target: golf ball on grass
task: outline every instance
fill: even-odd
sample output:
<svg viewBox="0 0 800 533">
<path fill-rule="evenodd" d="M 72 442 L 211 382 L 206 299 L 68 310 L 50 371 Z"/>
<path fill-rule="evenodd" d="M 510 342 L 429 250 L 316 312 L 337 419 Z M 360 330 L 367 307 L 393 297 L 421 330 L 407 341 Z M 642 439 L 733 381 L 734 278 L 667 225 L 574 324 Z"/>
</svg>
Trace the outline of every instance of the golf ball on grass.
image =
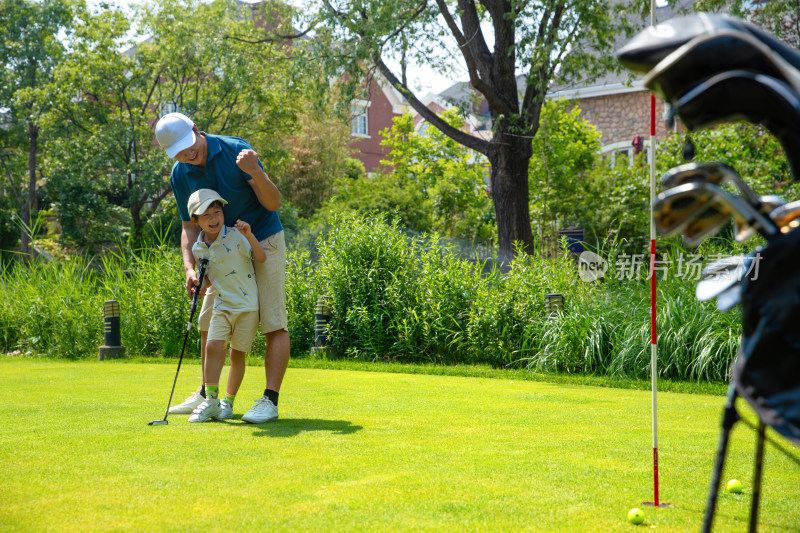
<svg viewBox="0 0 800 533">
<path fill-rule="evenodd" d="M 744 490 L 741 482 L 735 479 L 731 479 L 727 484 L 727 491 L 730 493 L 740 494 Z"/>
<path fill-rule="evenodd" d="M 645 518 L 643 511 L 637 508 L 633 508 L 628 512 L 627 519 L 631 524 L 639 525 L 643 523 Z"/>
</svg>

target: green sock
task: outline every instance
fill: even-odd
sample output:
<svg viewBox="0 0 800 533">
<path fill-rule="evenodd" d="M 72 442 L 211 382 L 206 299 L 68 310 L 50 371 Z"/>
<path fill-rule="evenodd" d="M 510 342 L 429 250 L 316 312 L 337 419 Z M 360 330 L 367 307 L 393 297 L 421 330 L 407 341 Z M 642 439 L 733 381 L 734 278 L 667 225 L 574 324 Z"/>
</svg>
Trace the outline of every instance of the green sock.
<svg viewBox="0 0 800 533">
<path fill-rule="evenodd" d="M 218 384 L 205 383 L 206 393 L 206 399 L 218 399 L 219 388 Z"/>
<path fill-rule="evenodd" d="M 235 395 L 230 395 L 230 394 L 226 392 L 225 396 L 224 394 L 224 399 L 227 403 L 231 405 L 231 407 L 233 406 L 235 398 Z"/>
</svg>

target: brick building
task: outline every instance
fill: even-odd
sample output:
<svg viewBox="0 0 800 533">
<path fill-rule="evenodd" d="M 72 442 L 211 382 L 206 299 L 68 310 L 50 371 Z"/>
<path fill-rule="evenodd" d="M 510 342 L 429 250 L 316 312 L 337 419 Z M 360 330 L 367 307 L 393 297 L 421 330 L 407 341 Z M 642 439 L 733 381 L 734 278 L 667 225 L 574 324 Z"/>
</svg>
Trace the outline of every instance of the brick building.
<svg viewBox="0 0 800 533">
<path fill-rule="evenodd" d="M 388 154 L 389 150 L 380 144 L 384 137 L 379 132 L 392 126 L 394 118 L 412 109 L 406 101 L 379 73 L 369 80 L 368 99 L 358 99 L 353 101 L 351 105 L 351 144 L 352 156 L 362 162 L 368 174 L 379 171 L 381 167 L 380 162 Z"/>
<path fill-rule="evenodd" d="M 633 141 L 637 135 L 645 140 L 645 150 L 648 147 L 651 129 L 651 93 L 638 80 L 628 87 L 621 81 L 613 81 L 607 77 L 603 82 L 576 89 L 561 89 L 550 93 L 547 97 L 553 99 L 564 98 L 574 102 L 581 108 L 581 117 L 596 127 L 601 134 L 601 152 L 633 156 Z M 656 140 L 661 141 L 674 131 L 683 131 L 678 122 L 672 129 L 668 129 L 665 112 L 666 106 L 662 100 L 656 99 L 655 114 L 656 122 Z"/>
</svg>

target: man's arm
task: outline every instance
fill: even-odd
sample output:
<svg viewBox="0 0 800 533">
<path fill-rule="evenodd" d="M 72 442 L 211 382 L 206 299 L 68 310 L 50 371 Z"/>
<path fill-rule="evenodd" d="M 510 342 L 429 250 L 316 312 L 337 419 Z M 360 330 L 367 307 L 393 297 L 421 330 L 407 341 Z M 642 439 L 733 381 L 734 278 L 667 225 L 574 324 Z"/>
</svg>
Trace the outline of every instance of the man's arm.
<svg viewBox="0 0 800 533">
<path fill-rule="evenodd" d="M 200 231 L 200 227 L 192 222 L 182 221 L 181 244 L 181 250 L 186 278 L 186 287 L 187 295 L 192 299 L 194 287 L 198 285 L 199 281 L 195 269 L 195 260 L 192 251 L 192 247 L 199 235 Z"/>
<path fill-rule="evenodd" d="M 248 183 L 253 189 L 255 194 L 262 206 L 271 211 L 277 211 L 281 206 L 280 194 L 276 186 L 258 164 L 258 154 L 253 150 L 246 149 L 241 151 L 237 157 L 237 166 L 252 178 Z"/>
</svg>

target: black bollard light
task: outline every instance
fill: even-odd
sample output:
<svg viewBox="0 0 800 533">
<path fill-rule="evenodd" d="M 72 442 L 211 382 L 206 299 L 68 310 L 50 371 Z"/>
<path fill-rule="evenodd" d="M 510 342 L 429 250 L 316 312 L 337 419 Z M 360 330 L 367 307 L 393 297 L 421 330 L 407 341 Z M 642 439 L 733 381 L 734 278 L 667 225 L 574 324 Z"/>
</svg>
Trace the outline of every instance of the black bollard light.
<svg viewBox="0 0 800 533">
<path fill-rule="evenodd" d="M 318 297 L 315 310 L 315 334 L 314 345 L 311 350 L 313 355 L 323 353 L 328 346 L 328 328 L 331 318 L 331 314 L 328 296 L 323 295 Z"/>
<path fill-rule="evenodd" d="M 563 294 L 557 293 L 549 293 L 545 295 L 545 311 L 548 317 L 548 318 L 560 313 L 564 311 L 564 299 Z"/>
<path fill-rule="evenodd" d="M 118 302 L 114 300 L 104 301 L 104 339 L 105 345 L 99 348 L 99 360 L 102 361 L 108 359 L 119 357 L 124 355 L 125 349 L 121 342 L 120 314 Z"/>
</svg>

